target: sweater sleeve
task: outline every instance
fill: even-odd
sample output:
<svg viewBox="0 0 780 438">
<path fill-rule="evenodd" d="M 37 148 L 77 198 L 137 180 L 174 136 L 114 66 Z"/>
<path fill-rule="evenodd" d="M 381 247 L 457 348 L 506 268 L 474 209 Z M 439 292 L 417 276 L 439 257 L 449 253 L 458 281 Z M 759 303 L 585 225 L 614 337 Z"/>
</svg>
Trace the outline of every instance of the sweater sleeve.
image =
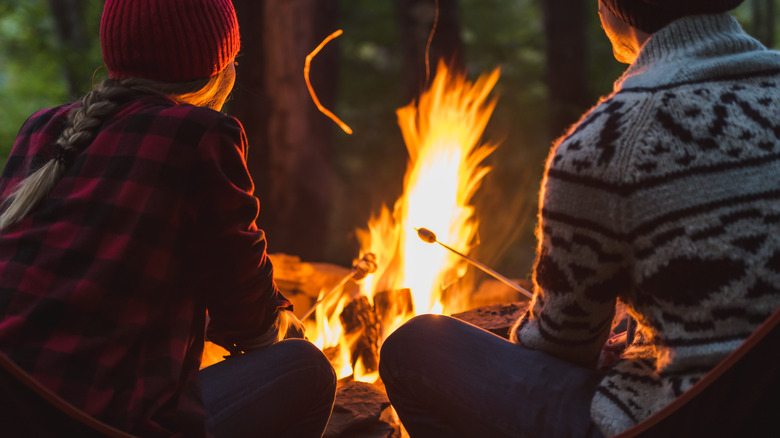
<svg viewBox="0 0 780 438">
<path fill-rule="evenodd" d="M 549 156 L 540 194 L 540 207 L 537 230 L 538 247 L 534 275 L 534 297 L 527 313 L 517 321 L 511 332 L 512 340 L 529 348 L 541 350 L 565 360 L 587 366 L 594 366 L 610 330 L 617 298 L 630 287 L 629 251 L 622 225 L 622 199 L 614 182 L 620 178 L 620 150 L 610 142 L 616 137 L 609 132 L 614 126 L 615 103 L 606 102 L 596 107 L 555 146 Z"/>
<path fill-rule="evenodd" d="M 267 331 L 276 317 L 279 308 L 292 308 L 291 304 L 279 291 L 274 281 L 272 264 L 266 252 L 267 246 L 263 230 L 258 229 L 255 222 L 259 213 L 259 200 L 253 195 L 254 187 L 246 165 L 247 142 L 243 128 L 237 120 L 223 115 L 219 120 L 218 129 L 207 132 L 202 141 L 198 154 L 199 192 L 195 196 L 199 200 L 198 211 L 199 232 L 203 240 L 202 255 L 207 262 L 204 267 L 209 279 L 205 300 L 210 320 L 207 332 L 207 338 L 231 351 L 244 349 L 242 345 L 251 343 Z"/>
</svg>

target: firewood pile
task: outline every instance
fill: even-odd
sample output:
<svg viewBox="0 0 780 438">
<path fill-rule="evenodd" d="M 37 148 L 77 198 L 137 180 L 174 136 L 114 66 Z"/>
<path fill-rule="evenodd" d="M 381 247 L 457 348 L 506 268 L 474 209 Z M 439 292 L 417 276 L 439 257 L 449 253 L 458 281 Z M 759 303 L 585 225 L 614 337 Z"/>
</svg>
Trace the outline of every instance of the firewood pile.
<svg viewBox="0 0 780 438">
<path fill-rule="evenodd" d="M 402 438 L 406 436 L 395 412 L 388 399 L 381 381 L 372 384 L 345 378 L 339 381 L 333 413 L 324 435 L 325 438 Z M 351 281 L 345 287 L 345 293 L 354 298 L 339 315 L 346 334 L 362 332 L 353 349 L 351 359 L 353 367 L 359 357 L 367 371 L 375 371 L 378 367 L 380 339 L 385 317 L 391 309 L 411 309 L 412 303 L 411 294 L 408 289 L 381 291 L 375 294 L 372 306 L 367 297 L 359 295 L 357 285 Z M 301 262 L 298 257 L 281 254 L 271 254 L 277 284 L 287 298 L 293 302 L 296 315 L 300 316 L 315 303 L 321 290 L 328 290 L 350 273 L 350 269 L 330 264 Z M 527 309 L 527 299 L 499 281 L 488 279 L 483 281 L 471 297 L 472 309 L 452 316 L 507 338 L 510 327 Z M 521 286 L 531 289 L 528 282 L 519 282 Z M 325 349 L 326 356 L 332 353 Z"/>
<path fill-rule="evenodd" d="M 269 254 L 274 267 L 274 277 L 278 286 L 283 293 L 293 304 L 295 314 L 300 317 L 315 303 L 321 291 L 329 290 L 340 282 L 346 276 L 351 272 L 349 268 L 327 263 L 316 263 L 302 262 L 299 257 L 283 254 Z M 344 287 L 344 293 L 354 296 L 358 293 L 358 286 L 353 282 L 348 282 Z"/>
</svg>

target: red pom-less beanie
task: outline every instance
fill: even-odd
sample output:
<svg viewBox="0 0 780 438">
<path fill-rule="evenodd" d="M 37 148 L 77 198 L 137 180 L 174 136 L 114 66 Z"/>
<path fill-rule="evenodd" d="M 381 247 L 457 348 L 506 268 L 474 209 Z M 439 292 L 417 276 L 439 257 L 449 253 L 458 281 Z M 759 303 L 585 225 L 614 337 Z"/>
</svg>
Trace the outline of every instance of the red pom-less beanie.
<svg viewBox="0 0 780 438">
<path fill-rule="evenodd" d="M 653 33 L 673 21 L 682 17 L 692 15 L 723 13 L 739 6 L 744 0 L 600 0 L 616 17 L 634 27 L 648 33 Z"/>
<path fill-rule="evenodd" d="M 106 0 L 101 21 L 100 35 L 103 58 L 110 77 L 120 79 L 141 78 L 165 82 L 181 82 L 209 77 L 219 72 L 233 60 L 240 48 L 239 30 L 235 10 L 230 0 Z"/>
</svg>

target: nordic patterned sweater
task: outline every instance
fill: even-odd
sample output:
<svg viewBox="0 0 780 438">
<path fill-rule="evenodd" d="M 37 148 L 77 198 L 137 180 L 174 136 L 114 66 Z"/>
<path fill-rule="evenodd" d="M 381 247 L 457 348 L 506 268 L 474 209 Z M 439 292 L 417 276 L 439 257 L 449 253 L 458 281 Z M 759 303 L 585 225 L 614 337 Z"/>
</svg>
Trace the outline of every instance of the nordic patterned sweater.
<svg viewBox="0 0 780 438">
<path fill-rule="evenodd" d="M 548 159 L 540 197 L 538 260 L 534 271 L 535 293 L 529 312 L 514 325 L 512 340 L 579 364 L 594 366 L 608 335 L 618 299 L 638 322 L 636 340 L 607 369 L 591 404 L 591 417 L 606 436 L 621 432 L 662 408 L 691 386 L 736 347 L 780 305 L 780 52 L 768 50 L 745 33 L 731 16 L 724 14 L 682 18 L 659 31 L 644 45 L 636 61 L 616 83 L 614 92 L 596 105 L 554 146 Z"/>
</svg>

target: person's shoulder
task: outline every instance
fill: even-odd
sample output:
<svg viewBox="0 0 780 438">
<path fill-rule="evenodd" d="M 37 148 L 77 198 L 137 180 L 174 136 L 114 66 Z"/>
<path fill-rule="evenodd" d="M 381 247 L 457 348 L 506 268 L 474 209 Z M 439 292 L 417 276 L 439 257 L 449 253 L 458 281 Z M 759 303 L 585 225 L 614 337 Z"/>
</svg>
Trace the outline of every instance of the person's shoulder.
<svg viewBox="0 0 780 438">
<path fill-rule="evenodd" d="M 47 130 L 47 126 L 57 125 L 53 129 L 58 129 L 59 125 L 65 124 L 68 112 L 78 103 L 68 103 L 57 106 L 44 108 L 37 111 L 30 115 L 24 123 L 19 131 L 19 135 L 28 135 Z"/>
<path fill-rule="evenodd" d="M 617 178 L 618 174 L 611 175 L 617 163 L 625 163 L 622 157 L 628 155 L 634 144 L 631 140 L 637 137 L 637 132 L 643 130 L 649 116 L 648 105 L 653 105 L 649 96 L 619 93 L 615 93 L 604 97 L 581 117 L 579 121 L 571 126 L 567 133 L 555 142 L 553 155 L 549 167 L 574 174 L 587 175 L 602 178 Z"/>
<path fill-rule="evenodd" d="M 201 107 L 188 104 L 181 104 L 160 96 L 147 96 L 136 101 L 121 109 L 114 118 L 117 127 L 122 130 L 133 130 L 140 133 L 153 133 L 164 137 L 175 138 L 181 137 L 191 143 L 209 132 L 222 135 L 237 136 L 243 135 L 243 127 L 237 119 L 229 115 L 205 107 Z"/>
<path fill-rule="evenodd" d="M 205 107 L 188 104 L 171 102 L 172 101 L 163 101 L 159 100 L 150 100 L 146 109 L 147 111 L 158 112 L 160 116 L 187 119 L 206 125 L 217 125 L 221 123 L 237 123 L 236 119 L 224 113 Z"/>
<path fill-rule="evenodd" d="M 159 108 L 158 116 L 173 121 L 178 121 L 184 125 L 193 127 L 198 126 L 197 130 L 201 130 L 210 131 L 214 130 L 229 135 L 240 135 L 243 131 L 243 127 L 236 117 L 209 108 L 186 104 L 175 104 L 163 108 Z"/>
</svg>

